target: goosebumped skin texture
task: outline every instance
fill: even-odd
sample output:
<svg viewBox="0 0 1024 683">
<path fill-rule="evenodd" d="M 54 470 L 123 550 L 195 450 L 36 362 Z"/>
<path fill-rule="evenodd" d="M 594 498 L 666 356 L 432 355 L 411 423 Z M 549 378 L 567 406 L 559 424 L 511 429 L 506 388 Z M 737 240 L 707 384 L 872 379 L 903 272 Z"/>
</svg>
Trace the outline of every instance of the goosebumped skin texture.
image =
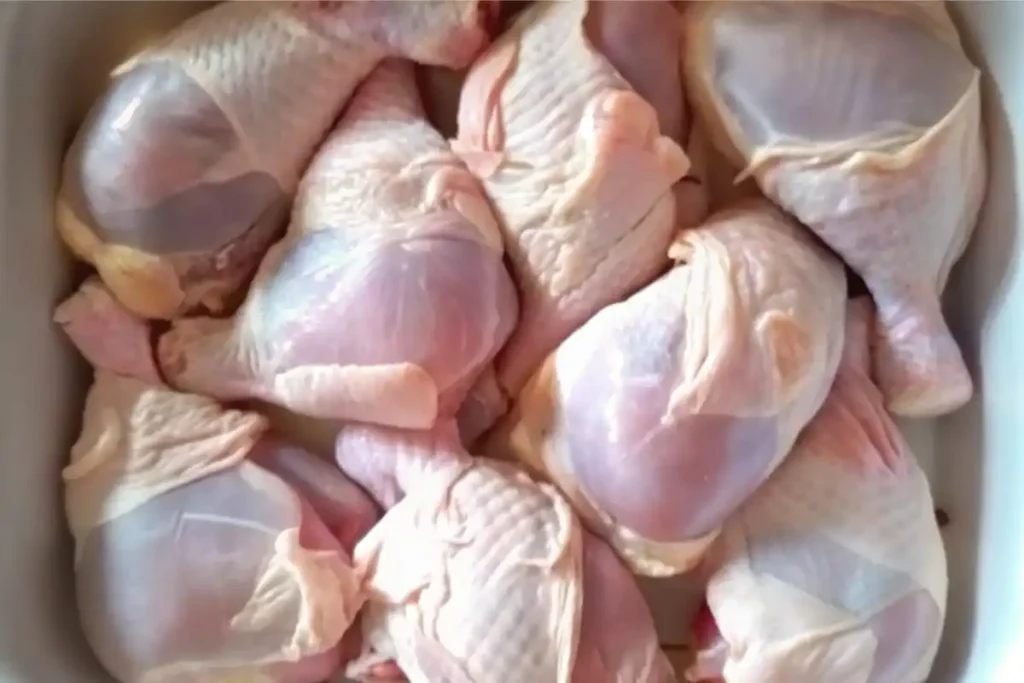
<svg viewBox="0 0 1024 683">
<path fill-rule="evenodd" d="M 167 319 L 200 307 L 221 314 L 236 304 L 235 294 L 247 282 L 271 242 L 278 237 L 299 178 L 314 149 L 359 82 L 387 55 L 405 55 L 426 63 L 463 68 L 488 43 L 478 3 L 452 1 L 424 4 L 401 2 L 346 3 L 225 3 L 203 12 L 117 69 L 109 91 L 93 108 L 67 156 L 57 212 L 58 230 L 76 255 L 94 265 L 121 303 L 143 316 Z"/>
<path fill-rule="evenodd" d="M 505 341 L 515 323 L 517 311 L 514 286 L 502 262 L 502 240 L 481 187 L 425 119 L 410 63 L 388 59 L 364 82 L 335 131 L 323 145 L 301 185 L 287 236 L 269 251 L 239 312 L 231 319 L 182 319 L 160 340 L 160 364 L 173 386 L 223 399 L 259 398 L 314 417 L 350 419 L 411 428 L 430 428 L 438 418 L 454 414 L 473 380 Z"/>
<path fill-rule="evenodd" d="M 331 535 L 338 540 L 344 550 L 351 556 L 357 543 L 365 536 L 380 517 L 380 510 L 369 495 L 331 463 L 301 448 L 272 437 L 265 437 L 258 442 L 248 457 L 250 461 L 277 475 L 310 505 Z"/>
<path fill-rule="evenodd" d="M 317 683 L 342 663 L 337 647 L 364 600 L 350 557 L 314 508 L 287 483 L 312 455 L 297 449 L 287 449 L 266 435 L 267 421 L 256 414 L 222 409 L 212 401 L 99 370 L 86 402 L 82 431 L 63 473 L 67 519 L 75 541 L 75 569 L 79 611 L 85 635 L 102 663 L 122 682 L 133 683 L 165 676 L 184 682 L 209 680 L 211 676 L 236 676 L 243 680 L 297 683 Z M 365 496 L 333 501 L 334 518 L 345 517 L 342 508 L 349 508 L 348 527 L 368 528 L 374 520 L 365 516 L 373 506 Z M 333 471 L 334 486 L 320 481 L 319 488 L 325 492 L 352 485 L 339 471 Z M 253 451 L 265 451 L 261 466 L 247 460 Z"/>
<path fill-rule="evenodd" d="M 966 57 L 943 3 L 739 3 L 698 3 L 686 13 L 687 79 L 691 98 L 717 146 L 756 179 L 764 192 L 822 238 L 864 279 L 876 303 L 880 323 L 876 333 L 873 372 L 891 412 L 913 417 L 951 412 L 971 398 L 972 380 L 941 312 L 939 296 L 976 223 L 987 180 L 980 100 L 980 72 Z"/>
<path fill-rule="evenodd" d="M 680 573 L 695 566 L 724 521 L 779 465 L 799 433 L 824 401 L 841 354 L 845 279 L 842 265 L 782 213 L 763 200 L 738 205 L 715 215 L 699 227 L 681 234 L 672 252 L 682 263 L 622 303 L 606 307 L 561 344 L 521 392 L 511 412 L 485 441 L 485 454 L 517 460 L 553 482 L 564 492 L 581 516 L 623 556 L 635 572 L 656 576 Z"/>
<path fill-rule="evenodd" d="M 691 129 L 684 99 L 680 59 L 682 51 L 679 13 L 671 4 L 663 0 L 644 0 L 637 2 L 593 2 L 589 5 L 583 27 L 585 37 L 591 45 L 643 100 L 650 104 L 656 113 L 661 134 L 676 142 L 681 148 L 686 149 Z M 510 400 L 491 372 L 478 381 L 460 412 L 459 421 L 463 442 L 472 445 L 507 412 Z M 689 175 L 674 186 L 677 228 L 684 229 L 697 224 L 707 214 L 707 193 L 702 181 Z"/>
<path fill-rule="evenodd" d="M 460 99 L 458 136 L 452 144 L 482 181 L 495 208 L 521 298 L 520 322 L 496 361 L 496 379 L 506 395 L 514 397 L 548 352 L 596 311 L 648 282 L 667 264 L 665 251 L 676 228 L 676 207 L 672 188 L 690 168 L 688 159 L 677 144 L 659 129 L 659 112 L 640 97 L 588 40 L 584 23 L 590 4 L 584 0 L 537 3 L 525 10 L 470 70 Z M 676 59 L 665 68 L 676 69 Z"/>
<path fill-rule="evenodd" d="M 603 542 L 579 528 L 567 505 L 552 488 L 537 484 L 506 464 L 471 458 L 460 449 L 455 424 L 446 423 L 429 432 L 398 431 L 359 424 L 343 429 L 337 442 L 337 460 L 344 471 L 362 484 L 389 512 L 356 550 L 357 562 L 369 567 L 368 580 L 375 598 L 365 611 L 364 640 L 369 651 L 349 668 L 349 676 L 375 671 L 396 673 L 396 664 L 413 680 L 532 682 L 541 680 L 598 683 L 671 683 L 675 677 L 658 645 L 654 623 L 632 575 Z"/>
<path fill-rule="evenodd" d="M 708 610 L 703 613 L 696 634 L 702 649 L 688 676 L 692 680 L 734 683 L 780 683 L 801 680 L 826 680 L 838 683 L 922 683 L 930 672 L 942 630 L 948 585 L 946 559 L 927 480 L 885 409 L 881 395 L 869 377 L 873 310 L 867 298 L 849 303 L 844 359 L 829 397 L 781 468 L 727 525 L 709 564 Z"/>
</svg>

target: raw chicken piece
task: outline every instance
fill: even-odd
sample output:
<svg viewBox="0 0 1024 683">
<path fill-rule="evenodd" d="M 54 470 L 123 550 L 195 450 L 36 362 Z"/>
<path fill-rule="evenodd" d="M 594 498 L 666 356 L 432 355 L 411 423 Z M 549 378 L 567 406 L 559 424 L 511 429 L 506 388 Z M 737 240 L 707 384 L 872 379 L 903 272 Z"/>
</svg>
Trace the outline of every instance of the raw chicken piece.
<svg viewBox="0 0 1024 683">
<path fill-rule="evenodd" d="M 937 649 L 945 612 L 947 587 L 946 559 L 926 478 L 884 408 L 881 395 L 868 377 L 871 310 L 869 299 L 851 301 L 847 324 L 847 344 L 836 382 L 822 410 L 801 436 L 792 454 L 769 481 L 726 526 L 716 549 L 707 598 L 712 618 L 697 636 L 706 646 L 688 675 L 691 680 L 724 680 L 728 683 L 791 683 L 795 681 L 827 681 L 831 683 L 920 683 L 927 678 Z"/>
<path fill-rule="evenodd" d="M 85 281 L 74 294 L 57 307 L 53 321 L 60 324 L 77 349 L 93 368 L 102 368 L 120 375 L 134 377 L 150 384 L 160 384 L 162 380 L 154 358 L 150 327 L 145 321 L 123 307 L 98 277 L 92 276 Z"/>
<path fill-rule="evenodd" d="M 234 319 L 199 318 L 178 320 L 160 342 L 159 358 L 172 386 L 224 399 L 259 398 L 311 416 L 357 420 L 411 428 L 430 428 L 440 414 L 454 413 L 481 368 L 488 364 L 516 323 L 515 289 L 503 264 L 501 239 L 483 191 L 436 131 L 425 120 L 410 63 L 388 59 L 362 85 L 342 121 L 319 152 L 301 185 L 288 235 L 264 259 L 248 297 Z"/>
<path fill-rule="evenodd" d="M 144 316 L 167 319 L 199 306 L 223 313 L 282 227 L 300 175 L 314 149 L 355 88 L 383 57 L 392 54 L 453 67 L 466 66 L 487 43 L 478 3 L 452 0 L 427 3 L 375 0 L 371 2 L 224 2 L 197 16 L 114 71 L 111 89 L 94 107 L 67 156 L 57 216 L 62 237 L 77 255 L 94 265 L 122 303 Z"/>
<path fill-rule="evenodd" d="M 634 576 L 604 541 L 584 530 L 583 539 L 583 606 L 581 615 L 579 644 L 573 669 L 572 683 L 676 683 L 677 679 L 673 667 L 660 648 L 653 618 Z"/>
<path fill-rule="evenodd" d="M 363 620 L 366 655 L 349 666 L 349 676 L 365 674 L 380 661 L 394 660 L 412 683 L 537 683 L 670 683 L 676 679 L 658 644 L 653 622 L 633 577 L 602 541 L 584 532 L 566 502 L 551 486 L 537 484 L 509 464 L 470 458 L 458 448 L 456 428 L 448 423 L 430 432 L 405 432 L 355 425 L 338 436 L 338 463 L 390 510 L 356 549 L 356 563 L 367 572 L 369 598 Z"/>
<path fill-rule="evenodd" d="M 590 3 L 584 22 L 585 35 L 591 46 L 602 55 L 637 93 L 654 108 L 657 115 L 660 132 L 681 145 L 685 143 L 688 128 L 682 78 L 679 66 L 682 47 L 680 15 L 669 0 L 618 0 L 620 1 Z"/>
<path fill-rule="evenodd" d="M 312 507 L 317 516 L 350 556 L 358 543 L 376 522 L 380 515 L 378 507 L 368 495 L 334 465 L 302 448 L 270 437 L 263 437 L 248 455 L 249 460 L 278 476 Z"/>
<path fill-rule="evenodd" d="M 267 421 L 257 414 L 223 409 L 210 399 L 178 393 L 151 381 L 152 364 L 130 365 L 123 360 L 140 358 L 128 336 L 108 354 L 88 356 L 100 365 L 86 403 L 82 431 L 64 473 L 66 512 L 75 543 L 75 571 L 82 628 L 100 660 L 120 682 L 171 681 L 178 683 L 237 680 L 283 683 L 316 683 L 342 665 L 339 643 L 365 599 L 349 557 L 356 544 L 378 517 L 374 503 L 340 471 L 303 450 L 283 445 L 267 433 Z M 67 332 L 82 350 L 95 349 L 96 330 L 133 332 L 145 326 L 117 304 L 103 287 L 91 282 L 58 310 Z"/>
<path fill-rule="evenodd" d="M 673 187 L 676 198 L 676 224 L 684 228 L 696 225 L 707 216 L 709 199 L 702 168 L 698 168 L 701 159 L 695 159 L 694 154 L 700 155 L 685 100 L 682 66 L 682 26 L 679 12 L 670 0 L 612 0 L 591 2 L 585 21 L 585 30 L 591 45 L 605 57 L 641 98 L 647 101 L 657 113 L 660 132 L 678 143 L 690 158 L 691 166 L 687 175 Z"/>
<path fill-rule="evenodd" d="M 508 397 L 498 381 L 493 364 L 482 372 L 466 397 L 457 414 L 458 429 L 462 443 L 468 448 L 472 448 L 490 428 L 506 414 L 511 403 Z"/>
<path fill-rule="evenodd" d="M 681 573 L 696 564 L 725 520 L 778 465 L 825 398 L 841 356 L 846 277 L 840 263 L 766 200 L 745 203 L 716 215 L 699 228 L 682 232 L 672 251 L 682 264 L 623 302 L 606 307 L 559 346 L 519 395 L 515 407 L 488 439 L 484 453 L 517 460 L 551 480 L 564 492 L 587 524 L 608 540 L 638 574 L 660 576 Z"/>
<path fill-rule="evenodd" d="M 521 293 L 520 321 L 496 362 L 497 381 L 505 395 L 514 396 L 549 352 L 596 311 L 648 282 L 667 266 L 666 250 L 677 225 L 673 186 L 686 174 L 690 163 L 678 145 L 659 130 L 659 111 L 642 99 L 604 56 L 590 45 L 585 19 L 591 6 L 586 0 L 535 3 L 521 14 L 510 29 L 471 68 L 460 101 L 458 138 L 452 144 L 483 182 L 499 216 L 513 273 Z M 670 77 L 677 67 L 678 57 L 663 67 Z M 463 423 L 479 433 L 488 425 Z M 636 11 L 647 13 L 646 3 L 639 3 Z M 500 417 L 499 410 L 490 410 L 490 420 Z"/>
<path fill-rule="evenodd" d="M 296 683 L 320 681 L 340 665 L 337 647 L 364 599 L 347 553 L 309 505 L 278 475 L 245 459 L 252 450 L 277 448 L 264 436 L 266 421 L 258 415 L 220 409 L 214 402 L 100 370 L 87 400 L 83 431 L 64 474 L 68 521 L 76 543 L 75 573 L 82 628 L 100 660 L 118 680 L 128 683 L 160 679 L 184 683 L 234 675 L 240 680 Z M 310 454 L 291 451 L 283 456 L 313 458 Z"/>
<path fill-rule="evenodd" d="M 951 268 L 964 249 L 976 220 L 987 182 L 980 115 L 980 73 L 965 56 L 943 2 L 777 2 L 698 2 L 687 14 L 688 83 L 692 99 L 718 147 L 755 178 L 769 196 L 816 232 L 864 278 L 876 302 L 879 316 L 873 372 L 892 411 L 908 416 L 949 412 L 968 400 L 972 391 L 971 379 L 941 313 L 939 298 Z"/>
</svg>

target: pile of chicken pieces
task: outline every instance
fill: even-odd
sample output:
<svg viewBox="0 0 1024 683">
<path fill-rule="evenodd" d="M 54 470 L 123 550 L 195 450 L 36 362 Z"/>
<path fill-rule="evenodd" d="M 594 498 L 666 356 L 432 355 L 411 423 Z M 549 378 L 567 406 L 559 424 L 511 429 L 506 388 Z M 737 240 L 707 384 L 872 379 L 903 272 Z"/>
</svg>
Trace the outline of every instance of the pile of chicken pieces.
<svg viewBox="0 0 1024 683">
<path fill-rule="evenodd" d="M 96 269 L 54 316 L 95 373 L 64 480 L 82 625 L 101 663 L 122 683 L 316 683 L 326 680 L 407 680 L 413 683 L 920 683 L 930 672 L 946 615 L 946 561 L 928 482 L 890 415 L 928 417 L 956 410 L 972 396 L 971 378 L 941 313 L 940 296 L 977 220 L 986 182 L 978 71 L 967 58 L 943 2 L 774 2 L 355 0 L 348 2 L 224 2 L 200 13 L 120 66 L 68 150 L 57 208 L 58 231 L 73 253 Z M 686 574 L 706 584 L 706 602 L 692 621 L 694 656 L 685 671 L 672 670 L 636 578 Z M 332 462 L 294 442 L 267 418 L 268 409 L 337 424 Z M 735 181 L 718 190 L 710 179 L 716 163 Z"/>
</svg>

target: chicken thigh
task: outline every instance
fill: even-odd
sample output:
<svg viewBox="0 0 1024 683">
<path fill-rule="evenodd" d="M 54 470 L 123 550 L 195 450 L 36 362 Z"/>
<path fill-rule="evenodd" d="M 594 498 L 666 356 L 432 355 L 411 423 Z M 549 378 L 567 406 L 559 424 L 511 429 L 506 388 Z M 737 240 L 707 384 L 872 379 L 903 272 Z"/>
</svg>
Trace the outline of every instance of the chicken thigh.
<svg viewBox="0 0 1024 683">
<path fill-rule="evenodd" d="M 667 105 L 662 112 L 646 101 L 593 45 L 588 35 L 612 24 L 617 13 L 609 10 L 584 23 L 596 4 L 583 0 L 538 2 L 527 9 L 470 70 L 461 96 L 457 138 L 452 144 L 482 181 L 495 207 L 521 297 L 520 322 L 496 361 L 496 382 L 505 396 L 514 396 L 543 359 L 558 343 L 604 305 L 614 302 L 651 280 L 667 265 L 666 249 L 677 227 L 673 186 L 686 174 L 690 163 L 678 144 L 660 130 L 660 117 L 677 132 L 681 114 Z M 660 106 L 678 71 L 678 57 L 663 65 L 630 63 L 630 75 L 653 69 L 640 87 L 650 87 Z M 658 3 L 636 3 L 640 16 L 660 7 Z M 487 427 L 475 418 L 462 423 L 478 433 Z M 491 421 L 500 411 L 481 411 Z M 631 30 L 646 25 L 641 21 L 622 28 Z M 619 34 L 617 48 L 628 39 Z M 628 51 L 616 50 L 616 57 L 624 57 Z"/>
<path fill-rule="evenodd" d="M 117 305 L 95 282 L 59 308 L 58 315 L 75 344 L 89 350 L 92 362 L 115 359 L 117 371 L 100 365 L 86 402 L 83 428 L 64 473 L 66 514 L 75 543 L 75 571 L 80 615 L 85 635 L 102 663 L 123 683 L 158 680 L 179 683 L 238 680 L 278 683 L 317 683 L 343 664 L 339 645 L 364 599 L 350 556 L 356 543 L 376 521 L 378 511 L 372 500 L 340 471 L 308 452 L 281 443 L 267 432 L 267 421 L 259 415 L 221 408 L 210 399 L 177 393 L 151 380 L 152 363 L 126 364 L 122 359 L 143 357 L 139 352 L 97 354 L 94 333 L 139 330 L 144 324 Z"/>
<path fill-rule="evenodd" d="M 67 518 L 76 542 L 75 574 L 82 627 L 99 660 L 123 683 L 159 680 L 200 683 L 215 675 L 281 683 L 316 683 L 340 666 L 338 646 L 364 600 L 348 555 L 313 509 L 283 478 L 245 458 L 254 448 L 276 449 L 263 435 L 266 423 L 257 415 L 223 410 L 210 401 L 100 370 L 88 397 L 83 430 L 64 473 Z"/>
<path fill-rule="evenodd" d="M 386 59 L 361 87 L 339 125 L 318 153 L 300 187 L 288 234 L 265 257 L 245 303 L 233 319 L 182 319 L 160 340 L 160 365 L 174 387 L 223 399 L 259 398 L 314 417 L 349 419 L 412 428 L 430 428 L 439 415 L 453 414 L 481 368 L 488 364 L 514 326 L 517 310 L 514 287 L 502 261 L 503 247 L 492 213 L 479 185 L 424 117 L 411 63 Z"/>
<path fill-rule="evenodd" d="M 791 683 L 795 681 L 827 681 L 831 683 L 920 683 L 927 678 L 938 647 L 946 605 L 947 582 L 946 559 L 926 478 L 885 410 L 882 397 L 868 376 L 872 308 L 868 299 L 851 301 L 847 324 L 847 342 L 838 376 L 824 407 L 801 436 L 791 456 L 727 525 L 711 558 L 712 577 L 706 594 L 711 618 L 698 638 L 704 646 L 688 676 L 692 680 L 723 680 L 728 683 Z"/>
<path fill-rule="evenodd" d="M 96 104 L 68 153 L 57 213 L 60 233 L 76 255 L 93 264 L 121 302 L 139 314 L 166 319 L 200 306 L 217 313 L 224 312 L 237 290 L 246 282 L 283 224 L 301 173 L 316 146 L 357 85 L 388 54 L 455 67 L 466 66 L 487 42 L 478 3 L 454 0 L 426 3 L 379 0 L 372 2 L 224 2 L 200 14 L 117 69 L 108 93 Z"/>
<path fill-rule="evenodd" d="M 584 532 L 566 502 L 551 486 L 535 483 L 509 464 L 471 458 L 459 449 L 455 427 L 447 423 L 430 432 L 406 432 L 356 425 L 340 433 L 337 452 L 339 464 L 390 510 L 356 549 L 356 564 L 366 571 L 369 598 L 363 620 L 366 655 L 349 666 L 349 676 L 364 674 L 381 661 L 394 660 L 412 683 L 485 683 L 492 681 L 503 683 L 671 683 L 676 679 L 658 644 L 653 622 L 633 577 L 601 540 Z"/>
<path fill-rule="evenodd" d="M 521 392 L 513 409 L 485 441 L 485 454 L 516 459 L 553 482 L 564 492 L 587 524 L 608 540 L 638 574 L 661 576 L 681 573 L 696 564 L 724 521 L 778 465 L 824 400 L 841 356 L 845 282 L 842 265 L 782 213 L 763 200 L 740 204 L 681 234 L 672 251 L 681 264 L 622 303 L 606 307 L 561 344 Z"/>
<path fill-rule="evenodd" d="M 619 0 L 611 2 L 593 2 L 589 4 L 584 22 L 584 36 L 594 50 L 601 54 L 640 97 L 651 105 L 657 115 L 660 133 L 684 146 L 688 125 L 680 64 L 682 32 L 679 13 L 669 0 Z"/>
<path fill-rule="evenodd" d="M 975 224 L 987 182 L 980 115 L 980 73 L 965 55 L 943 2 L 730 2 L 696 3 L 686 14 L 687 79 L 691 98 L 717 146 L 758 182 L 763 191 L 827 242 L 867 282 L 879 315 L 873 373 L 892 412 L 911 416 L 944 413 L 968 401 L 973 384 L 940 310 L 939 295 Z"/>
</svg>

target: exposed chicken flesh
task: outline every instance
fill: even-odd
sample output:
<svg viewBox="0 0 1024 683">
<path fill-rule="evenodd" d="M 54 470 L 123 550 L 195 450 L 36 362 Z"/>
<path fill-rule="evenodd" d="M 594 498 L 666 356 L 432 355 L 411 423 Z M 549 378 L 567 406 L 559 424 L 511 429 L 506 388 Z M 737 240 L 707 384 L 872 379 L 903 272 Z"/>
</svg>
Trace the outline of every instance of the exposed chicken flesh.
<svg viewBox="0 0 1024 683">
<path fill-rule="evenodd" d="M 123 307 L 97 276 L 91 276 L 70 297 L 57 307 L 54 318 L 71 340 L 76 348 L 92 367 L 105 369 L 116 374 L 136 378 L 153 385 L 161 384 L 162 380 L 154 358 L 151 340 L 152 334 L 148 323 Z"/>
</svg>

